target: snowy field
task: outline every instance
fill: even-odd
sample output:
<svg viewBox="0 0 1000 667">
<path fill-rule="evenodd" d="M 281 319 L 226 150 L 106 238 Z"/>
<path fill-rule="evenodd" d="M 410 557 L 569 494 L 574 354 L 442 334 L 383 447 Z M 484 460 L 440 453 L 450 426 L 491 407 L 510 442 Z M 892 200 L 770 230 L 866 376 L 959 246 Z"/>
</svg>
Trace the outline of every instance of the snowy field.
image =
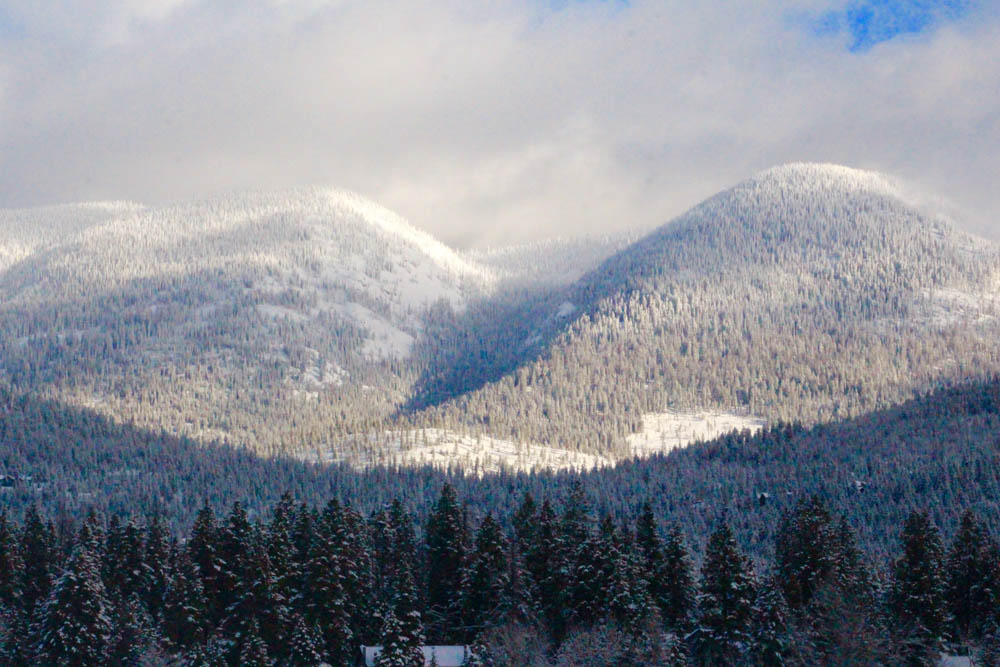
<svg viewBox="0 0 1000 667">
<path fill-rule="evenodd" d="M 670 451 L 698 441 L 706 441 L 735 430 L 756 432 L 765 425 L 765 420 L 755 417 L 738 415 L 733 413 L 712 411 L 700 412 L 670 412 L 645 414 L 642 419 L 643 427 L 641 432 L 628 437 L 627 441 L 634 456 L 641 458 L 657 453 Z"/>
<path fill-rule="evenodd" d="M 508 470 L 528 472 L 538 470 L 589 470 L 613 465 L 615 461 L 608 457 L 587 454 L 531 443 L 521 443 L 493 437 L 469 435 L 445 429 L 431 428 L 407 431 L 394 431 L 369 435 L 366 440 L 355 436 L 344 441 L 338 452 L 315 453 L 306 457 L 324 463 L 344 462 L 360 468 L 382 465 L 417 466 L 429 465 L 437 468 L 460 467 L 469 474 L 481 474 Z M 701 441 L 705 441 L 734 430 L 758 431 L 765 424 L 764 420 L 730 413 L 705 411 L 688 413 L 676 412 L 653 413 L 643 416 L 643 432 L 629 436 L 627 440 L 632 456 L 643 458 Z M 351 455 L 357 451 L 374 453 Z"/>
</svg>

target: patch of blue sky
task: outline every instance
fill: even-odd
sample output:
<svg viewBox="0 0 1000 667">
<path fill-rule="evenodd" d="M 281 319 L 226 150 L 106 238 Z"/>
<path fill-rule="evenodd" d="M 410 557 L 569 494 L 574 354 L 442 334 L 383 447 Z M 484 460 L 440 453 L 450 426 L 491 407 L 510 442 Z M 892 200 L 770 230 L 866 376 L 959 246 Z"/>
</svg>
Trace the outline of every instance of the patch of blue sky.
<svg viewBox="0 0 1000 667">
<path fill-rule="evenodd" d="M 843 8 L 826 12 L 814 23 L 814 28 L 819 35 L 846 32 L 850 38 L 849 49 L 854 52 L 863 52 L 878 44 L 902 35 L 917 34 L 934 28 L 942 23 L 960 18 L 971 10 L 975 0 L 849 0 Z"/>
</svg>

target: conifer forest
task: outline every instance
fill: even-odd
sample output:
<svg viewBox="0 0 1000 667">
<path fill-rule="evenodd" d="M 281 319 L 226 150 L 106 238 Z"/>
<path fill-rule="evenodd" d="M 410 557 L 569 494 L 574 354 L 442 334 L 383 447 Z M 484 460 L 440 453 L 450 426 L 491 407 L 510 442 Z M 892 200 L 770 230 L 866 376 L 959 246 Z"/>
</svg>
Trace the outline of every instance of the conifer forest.
<svg viewBox="0 0 1000 667">
<path fill-rule="evenodd" d="M 455 662 L 483 666 L 1000 665 L 1000 245 L 955 228 L 887 176 L 833 165 L 792 164 L 758 173 L 655 230 L 465 251 L 450 248 L 386 209 L 349 192 L 320 188 L 243 194 L 163 207 L 114 202 L 0 211 L 0 664 L 16 666 L 419 666 Z"/>
</svg>

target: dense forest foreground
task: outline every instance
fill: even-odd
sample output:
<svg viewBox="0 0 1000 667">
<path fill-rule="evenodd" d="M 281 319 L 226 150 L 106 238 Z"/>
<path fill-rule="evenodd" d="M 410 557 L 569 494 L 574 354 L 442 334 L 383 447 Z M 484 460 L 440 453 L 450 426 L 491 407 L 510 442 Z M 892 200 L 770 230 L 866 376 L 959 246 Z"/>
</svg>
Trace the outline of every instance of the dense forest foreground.
<svg viewBox="0 0 1000 667">
<path fill-rule="evenodd" d="M 418 526 L 397 500 L 367 516 L 333 499 L 320 509 L 285 496 L 256 522 L 239 502 L 221 519 L 205 505 L 183 541 L 169 534 L 161 517 L 106 519 L 90 513 L 83 521 L 54 524 L 31 507 L 21 523 L 0 514 L 0 662 L 12 665 L 351 665 L 363 644 L 384 646 L 376 665 L 423 665 L 422 645 L 471 644 L 470 665 L 696 665 L 938 664 L 942 650 L 972 653 L 986 665 L 1000 662 L 1000 546 L 971 511 L 963 514 L 948 547 L 926 512 L 912 512 L 896 530 L 897 545 L 889 568 L 872 568 L 846 518 L 833 514 L 817 496 L 802 498 L 782 516 L 770 558 L 754 561 L 742 551 L 725 519 L 716 523 L 697 569 L 678 526 L 660 522 L 647 502 L 632 522 L 595 515 L 578 483 L 558 505 L 527 495 L 502 524 L 490 513 L 475 525 L 451 485 L 445 485 L 425 524 Z"/>
</svg>

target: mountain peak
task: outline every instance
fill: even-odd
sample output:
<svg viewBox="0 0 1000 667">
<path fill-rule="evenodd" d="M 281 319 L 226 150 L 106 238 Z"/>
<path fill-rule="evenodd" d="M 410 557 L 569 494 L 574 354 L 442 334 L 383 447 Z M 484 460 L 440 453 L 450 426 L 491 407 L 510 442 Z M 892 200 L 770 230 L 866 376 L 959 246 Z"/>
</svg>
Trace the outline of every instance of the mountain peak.
<svg viewBox="0 0 1000 667">
<path fill-rule="evenodd" d="M 873 194 L 902 198 L 902 186 L 896 179 L 881 173 L 828 163 L 806 163 L 802 162 L 776 166 L 756 174 L 737 188 L 776 188 L 782 190 L 793 190 L 805 194 L 819 194 L 825 192 L 867 192 Z"/>
</svg>

